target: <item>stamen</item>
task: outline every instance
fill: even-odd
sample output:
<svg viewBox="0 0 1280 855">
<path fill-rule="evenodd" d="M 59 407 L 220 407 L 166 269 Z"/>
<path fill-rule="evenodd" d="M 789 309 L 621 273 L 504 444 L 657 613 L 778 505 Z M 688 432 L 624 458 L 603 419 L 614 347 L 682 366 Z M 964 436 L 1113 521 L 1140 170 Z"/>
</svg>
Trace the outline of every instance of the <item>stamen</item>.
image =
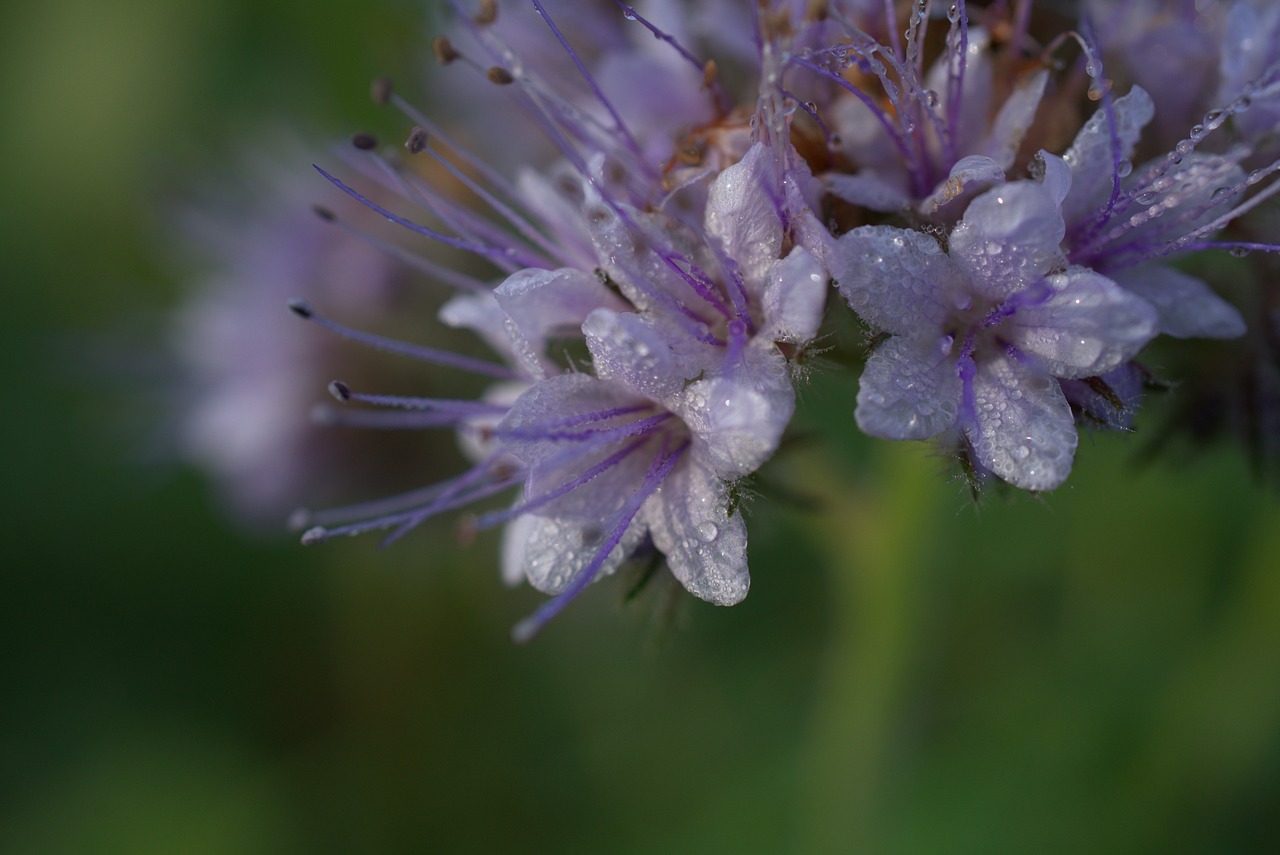
<svg viewBox="0 0 1280 855">
<path fill-rule="evenodd" d="M 731 105 L 727 94 L 717 79 L 715 62 L 712 58 L 704 63 L 682 45 L 674 37 L 663 31 L 637 12 L 635 8 L 618 0 L 613 1 L 622 10 L 624 18 L 637 22 L 649 30 L 654 37 L 668 44 L 686 61 L 703 73 L 703 87 L 711 90 L 716 102 L 717 108 L 722 115 L 731 111 Z"/>
<path fill-rule="evenodd" d="M 554 243 L 540 232 L 526 219 L 511 207 L 500 200 L 471 177 L 457 167 L 432 148 L 427 132 L 420 126 L 414 128 L 406 145 L 413 153 L 427 153 L 438 163 L 508 222 L 524 237 L 535 244 L 550 256 L 563 264 L 571 263 L 571 260 L 561 247 Z"/>
<path fill-rule="evenodd" d="M 403 525 L 411 521 L 414 527 L 432 516 L 470 503 L 517 485 L 524 477 L 524 470 L 512 470 L 505 466 L 502 453 L 496 453 L 457 477 L 431 486 L 392 497 L 311 514 L 309 521 L 318 523 L 302 535 L 303 545 L 311 545 L 339 536 L 352 536 Z M 367 511 L 378 515 L 360 521 L 329 527 L 329 523 L 366 515 Z M 495 479 L 487 483 L 477 483 L 490 476 Z"/>
<path fill-rule="evenodd" d="M 347 185 L 317 165 L 312 164 L 314 168 L 329 181 L 349 196 L 393 222 L 416 233 L 461 250 L 479 255 L 498 263 L 509 264 L 513 263 L 523 266 L 538 266 L 534 264 L 525 264 L 521 253 L 514 247 L 502 248 L 464 240 L 441 233 L 395 214 Z"/>
<path fill-rule="evenodd" d="M 638 156 L 642 158 L 640 146 L 619 113 L 601 89 L 577 53 L 567 41 L 543 5 L 539 0 L 531 0 L 534 7 L 560 43 L 597 99 L 608 112 L 614 121 L 617 131 L 622 137 L 627 147 Z"/>
<path fill-rule="evenodd" d="M 435 280 L 454 289 L 476 293 L 490 293 L 493 287 L 451 267 L 438 263 L 398 245 L 377 237 L 354 226 L 339 217 L 330 209 L 317 205 L 312 209 L 322 220 L 332 223 L 343 231 Z"/>
<path fill-rule="evenodd" d="M 949 49 L 948 61 L 948 93 L 946 131 L 942 140 L 949 164 L 954 164 L 957 159 L 955 140 L 958 132 L 964 82 L 967 66 L 968 40 L 968 18 L 965 0 L 955 0 L 948 11 L 948 17 L 951 21 L 951 27 L 946 38 Z"/>
<path fill-rule="evenodd" d="M 552 619 L 557 615 L 592 582 L 608 557 L 621 541 L 634 518 L 644 503 L 657 489 L 670 473 L 689 446 L 687 439 L 682 445 L 664 458 L 662 453 L 655 457 L 643 483 L 611 519 L 612 532 L 591 561 L 573 580 L 565 590 L 515 626 L 512 632 L 513 639 L 519 643 L 528 642 Z"/>
<path fill-rule="evenodd" d="M 372 81 L 370 89 L 371 100 L 379 106 L 386 105 L 393 94 L 394 90 L 393 81 L 387 77 L 379 77 Z"/>
<path fill-rule="evenodd" d="M 620 439 L 635 435 L 649 433 L 660 424 L 674 416 L 669 412 L 664 412 L 657 415 L 637 420 L 620 426 L 608 428 L 590 428 L 582 430 L 543 430 L 538 427 L 504 428 L 500 426 L 495 429 L 495 435 L 506 438 L 517 439 L 556 441 L 573 441 L 605 438 Z"/>
<path fill-rule="evenodd" d="M 329 384 L 329 391 L 340 401 L 344 403 L 353 401 L 374 406 L 404 410 L 446 412 L 456 413 L 463 417 L 509 412 L 510 406 L 484 401 L 461 399 L 449 399 L 361 393 L 351 390 L 348 385 L 339 381 L 334 381 Z"/>
<path fill-rule="evenodd" d="M 473 526 L 475 531 L 481 531 L 506 522 L 551 502 L 587 483 L 625 459 L 650 440 L 647 435 L 634 441 L 590 468 L 577 477 L 539 496 L 505 510 L 491 512 L 474 519 Z"/>
<path fill-rule="evenodd" d="M 492 66 L 486 71 L 486 76 L 490 82 L 499 85 L 508 85 L 515 82 L 515 78 L 510 71 L 500 66 Z"/>
<path fill-rule="evenodd" d="M 514 372 L 502 365 L 449 352 L 396 340 L 353 329 L 316 313 L 306 301 L 294 298 L 286 304 L 294 314 L 304 319 L 313 321 L 322 327 L 343 337 L 371 347 L 433 364 L 438 364 L 500 379 L 516 379 Z"/>
<path fill-rule="evenodd" d="M 290 517 L 289 528 L 297 532 L 310 527 L 322 527 L 385 516 L 418 508 L 435 499 L 457 479 L 446 480 L 391 496 L 386 496 L 373 500 L 314 511 L 306 508 L 297 509 Z M 496 452 L 477 464 L 475 468 L 492 469 L 504 455 L 504 452 Z"/>
<path fill-rule="evenodd" d="M 310 415 L 312 423 L 322 427 L 334 427 L 391 430 L 425 430 L 457 426 L 460 421 L 475 417 L 478 413 L 460 413 L 428 411 L 349 410 L 318 403 L 312 408 Z"/>
<path fill-rule="evenodd" d="M 508 274 L 523 267 L 548 267 L 546 259 L 530 253 L 507 233 L 497 226 L 443 195 L 434 187 L 424 182 L 417 175 L 407 174 L 380 156 L 371 155 L 370 160 L 382 175 L 406 196 L 437 216 L 462 238 L 480 242 L 487 241 L 496 246 L 505 246 L 520 256 L 517 260 L 492 260 L 495 265 Z"/>
</svg>

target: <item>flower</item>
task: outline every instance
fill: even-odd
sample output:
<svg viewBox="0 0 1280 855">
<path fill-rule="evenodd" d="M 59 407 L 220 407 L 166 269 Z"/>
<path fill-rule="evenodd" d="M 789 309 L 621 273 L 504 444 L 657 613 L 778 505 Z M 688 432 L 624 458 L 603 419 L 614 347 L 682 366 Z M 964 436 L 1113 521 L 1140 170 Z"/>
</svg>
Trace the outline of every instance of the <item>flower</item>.
<svg viewBox="0 0 1280 855">
<path fill-rule="evenodd" d="M 819 334 L 831 281 L 877 337 L 862 371 L 854 421 L 866 433 L 890 439 L 935 439 L 957 451 L 972 471 L 1034 492 L 1058 488 L 1072 471 L 1079 422 L 1129 429 L 1149 373 L 1135 361 L 1152 338 L 1238 337 L 1250 321 L 1210 285 L 1176 264 L 1195 251 L 1276 251 L 1254 210 L 1280 190 L 1270 133 L 1239 119 L 1266 115 L 1280 68 L 1253 42 L 1218 68 L 1219 83 L 1234 92 L 1166 152 L 1134 168 L 1143 134 L 1174 95 L 1164 83 L 1157 99 L 1137 85 L 1118 98 L 1101 60 L 1131 50 L 1111 36 L 1100 52 L 1089 16 L 1076 31 L 1039 31 L 1029 3 L 970 10 L 962 0 L 946 8 L 944 33 L 928 35 L 943 10 L 924 0 L 897 21 L 889 3 L 782 0 L 740 8 L 669 3 L 580 16 L 563 30 L 546 2 L 534 0 L 523 21 L 487 1 L 434 45 L 436 58 L 509 100 L 509 110 L 455 116 L 447 132 L 382 83 L 374 93 L 411 123 L 403 154 L 357 134 L 356 180 L 316 167 L 334 187 L 405 231 L 475 259 L 467 269 L 442 266 L 395 244 L 392 251 L 457 292 L 438 313 L 444 326 L 476 334 L 493 359 L 362 332 L 296 301 L 294 312 L 344 337 L 483 380 L 466 398 L 377 394 L 334 381 L 335 423 L 453 429 L 471 464 L 452 478 L 401 495 L 305 515 L 304 543 L 381 529 L 394 541 L 429 517 L 517 493 L 505 506 L 473 510 L 467 532 L 502 527 L 502 574 L 551 596 L 514 633 L 529 639 L 585 589 L 636 556 L 657 554 L 688 592 L 717 605 L 735 604 L 751 587 L 740 483 L 776 455 L 796 408 L 795 378 Z M 1166 32 L 1155 6 L 1132 11 L 1146 32 Z M 1223 27 L 1237 28 L 1264 13 L 1232 9 Z M 522 121 L 542 132 L 546 145 L 529 145 Z M 1097 109 L 1082 123 L 1078 103 L 1086 93 Z M 1202 67 L 1197 92 L 1214 88 Z M 1117 11 L 1097 0 L 1093 18 Z M 1187 36 L 1180 18 L 1168 32 Z"/>
<path fill-rule="evenodd" d="M 979 466 L 1018 487 L 1041 491 L 1057 488 L 1069 474 L 1077 442 L 1072 412 L 1057 380 L 1096 377 L 1121 366 L 1155 335 L 1155 313 L 1145 301 L 1127 294 L 1114 282 L 1086 268 L 1065 265 L 1060 246 L 1065 229 L 1059 205 L 1069 176 L 1059 160 L 1051 180 L 1011 182 L 976 197 L 950 235 L 946 253 L 931 235 L 885 226 L 859 227 L 839 239 L 832 268 L 841 291 L 864 320 L 891 335 L 871 354 L 861 379 L 855 418 L 864 432 L 890 439 L 921 439 L 962 434 Z"/>
<path fill-rule="evenodd" d="M 363 138 L 374 168 L 420 199 L 441 226 L 427 225 L 394 212 L 322 169 L 336 187 L 405 228 L 485 259 L 500 273 L 493 287 L 467 288 L 441 310 L 444 323 L 474 330 L 506 363 L 478 362 L 348 329 L 305 304 L 294 304 L 295 313 L 368 344 L 494 377 L 504 384 L 473 402 L 374 394 L 337 384 L 332 389 L 341 401 L 394 408 L 391 412 L 356 410 L 360 421 L 457 428 L 476 463 L 470 470 L 443 483 L 398 497 L 307 516 L 306 542 L 385 528 L 393 540 L 432 515 L 472 503 L 523 482 L 523 493 L 511 508 L 474 517 L 475 531 L 504 524 L 504 577 L 526 579 L 553 598 L 516 629 L 517 638 L 528 638 L 595 579 L 612 572 L 642 545 L 652 544 L 688 591 L 718 605 L 737 603 L 749 589 L 745 525 L 735 499 L 735 482 L 753 472 L 775 452 L 796 405 L 787 363 L 817 335 L 829 280 L 820 260 L 827 239 L 814 214 L 818 187 L 788 138 L 769 83 L 764 83 L 754 131 L 732 111 L 722 114 L 726 134 L 703 133 L 702 140 L 717 142 L 684 171 L 658 154 L 672 139 L 629 132 L 629 116 L 611 100 L 539 2 L 535 7 L 565 51 L 597 109 L 587 111 L 548 87 L 557 76 L 533 72 L 495 30 L 479 25 L 474 40 L 508 63 L 487 77 L 512 91 L 558 145 L 562 159 L 546 176 L 526 170 L 511 182 L 458 146 L 400 101 L 388 95 L 418 123 L 407 145 L 412 154 L 430 156 L 494 214 L 488 221 L 412 177 Z M 576 337 L 585 345 L 588 362 L 565 361 L 552 345 Z M 663 98 L 650 91 L 638 108 L 641 114 Z M 762 69 L 776 61 L 772 43 L 759 57 Z"/>
</svg>

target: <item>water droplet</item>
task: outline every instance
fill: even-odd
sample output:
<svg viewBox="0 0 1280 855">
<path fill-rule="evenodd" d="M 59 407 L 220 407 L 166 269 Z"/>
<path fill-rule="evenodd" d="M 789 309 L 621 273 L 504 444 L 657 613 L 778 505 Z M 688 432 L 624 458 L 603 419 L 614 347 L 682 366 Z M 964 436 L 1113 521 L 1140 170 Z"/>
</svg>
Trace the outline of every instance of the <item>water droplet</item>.
<svg viewBox="0 0 1280 855">
<path fill-rule="evenodd" d="M 931 109 L 935 108 L 938 105 L 939 99 L 938 93 L 934 90 L 924 90 L 923 96 L 926 106 Z"/>
<path fill-rule="evenodd" d="M 1086 74 L 1090 77 L 1096 78 L 1101 73 L 1102 67 L 1100 62 L 1095 58 L 1091 58 L 1086 62 L 1085 69 Z"/>
<path fill-rule="evenodd" d="M 1135 201 L 1140 205 L 1147 205 L 1155 201 L 1157 194 L 1153 191 L 1150 190 L 1139 194 L 1135 197 Z"/>
<path fill-rule="evenodd" d="M 1242 258 L 1249 255 L 1250 251 L 1247 247 L 1235 246 L 1230 249 L 1229 252 L 1233 257 Z"/>
<path fill-rule="evenodd" d="M 1118 164 L 1116 170 L 1118 176 L 1122 178 L 1126 177 L 1132 173 L 1133 165 L 1131 161 L 1127 159 L 1122 159 Z"/>
<path fill-rule="evenodd" d="M 719 533 L 718 526 L 712 522 L 708 521 L 702 523 L 697 526 L 697 532 L 699 536 L 703 541 L 708 542 L 714 541 Z"/>
<path fill-rule="evenodd" d="M 953 3 L 948 7 L 947 16 L 948 20 L 952 23 L 956 23 L 960 17 L 960 10 L 958 4 Z"/>
<path fill-rule="evenodd" d="M 1223 186 L 1215 189 L 1211 195 L 1211 200 L 1221 198 L 1230 192 L 1230 188 Z"/>
</svg>

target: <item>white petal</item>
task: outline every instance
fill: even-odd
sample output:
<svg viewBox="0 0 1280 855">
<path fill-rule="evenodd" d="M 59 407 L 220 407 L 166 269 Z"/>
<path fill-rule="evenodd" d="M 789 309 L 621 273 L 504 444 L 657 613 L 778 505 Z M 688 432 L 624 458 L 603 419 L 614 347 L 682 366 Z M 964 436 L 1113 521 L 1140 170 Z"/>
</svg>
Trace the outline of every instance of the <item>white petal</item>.
<svg viewBox="0 0 1280 855">
<path fill-rule="evenodd" d="M 556 594 L 564 590 L 576 576 L 592 562 L 610 534 L 599 525 L 578 523 L 537 516 L 526 516 L 520 526 L 512 529 L 512 536 L 525 535 L 523 545 L 503 554 L 520 562 L 518 566 L 533 587 L 543 593 Z M 597 574 L 597 579 L 614 572 L 638 547 L 645 534 L 645 526 L 634 519 L 619 544 L 612 550 Z"/>
<path fill-rule="evenodd" d="M 588 316 L 582 327 L 597 375 L 602 379 L 615 380 L 628 386 L 645 396 L 657 400 L 662 400 L 682 389 L 687 377 L 671 343 L 655 326 L 651 318 L 633 314 L 600 309 Z"/>
<path fill-rule="evenodd" d="M 1024 288 L 1061 262 L 1060 244 L 1065 232 L 1062 216 L 1050 190 L 1035 181 L 1018 181 L 990 190 L 971 202 L 962 220 L 953 231 L 950 240 L 950 257 L 969 274 L 971 289 L 992 298 L 1002 299 Z"/>
<path fill-rule="evenodd" d="M 495 289 L 494 296 L 508 318 L 506 324 L 521 365 L 535 378 L 546 377 L 556 366 L 545 354 L 548 338 L 561 334 L 577 335 L 588 313 L 599 307 L 622 309 L 626 305 L 595 276 L 572 268 L 558 270 L 526 269 L 515 272 Z"/>
<path fill-rule="evenodd" d="M 778 206 L 781 200 L 775 200 L 768 191 L 777 176 L 771 171 L 779 165 L 774 150 L 762 143 L 756 143 L 738 163 L 723 170 L 710 187 L 706 210 L 706 231 L 720 243 L 726 255 L 737 262 L 744 281 L 749 284 L 762 283 L 768 268 L 781 254 L 783 231 Z"/>
<path fill-rule="evenodd" d="M 933 214 L 940 208 L 958 199 L 1001 183 L 1005 180 L 1004 167 L 990 157 L 975 155 L 961 158 L 953 167 L 947 179 L 927 198 L 921 203 L 920 210 L 927 215 Z"/>
<path fill-rule="evenodd" d="M 676 468 L 646 505 L 643 512 L 655 545 L 666 557 L 670 570 L 688 591 L 702 599 L 718 605 L 734 605 L 746 597 L 750 583 L 746 552 L 747 537 L 745 525 L 739 512 L 728 513 L 727 487 L 712 472 L 690 460 Z"/>
<path fill-rule="evenodd" d="M 912 204 L 909 196 L 898 184 L 888 181 L 872 170 L 864 170 L 854 174 L 839 173 L 826 175 L 822 178 L 830 193 L 840 199 L 853 205 L 884 213 L 895 213 L 909 208 Z"/>
<path fill-rule="evenodd" d="M 953 308 L 948 303 L 952 296 L 964 292 L 958 270 L 932 237 L 916 231 L 883 226 L 866 226 L 854 229 L 841 237 L 832 252 L 830 271 L 850 305 L 868 324 L 895 334 L 918 334 L 920 330 L 936 328 Z"/>
<path fill-rule="evenodd" d="M 560 425 L 569 430 L 581 430 L 583 426 L 574 424 L 573 416 L 650 404 L 648 400 L 622 385 L 601 380 L 585 374 L 571 373 L 554 376 L 534 384 L 516 399 L 499 425 L 503 447 L 527 465 L 535 466 L 560 455 L 569 440 L 547 439 L 548 426 Z M 593 421 L 585 427 L 596 428 L 617 424 L 616 420 Z"/>
<path fill-rule="evenodd" d="M 1100 375 L 1117 367 L 1137 354 L 1156 333 L 1156 313 L 1146 301 L 1128 293 L 1109 279 L 1084 268 L 1073 268 L 1067 272 L 1046 277 L 1045 283 L 1054 291 L 1046 302 L 1017 310 L 1009 324 L 1011 343 L 1041 359 L 1044 370 L 1056 377 L 1075 378 Z"/>
<path fill-rule="evenodd" d="M 776 451 L 782 434 L 794 411 L 794 392 L 786 375 L 785 362 L 772 343 L 756 340 L 746 348 L 743 365 L 724 375 L 703 379 L 690 384 L 673 407 L 694 434 L 696 456 L 721 477 L 731 479 L 752 473 Z"/>
<path fill-rule="evenodd" d="M 1042 69 L 1023 76 L 1002 106 L 994 121 L 992 130 L 983 147 L 983 152 L 1005 171 L 1011 166 L 1024 137 L 1034 119 L 1048 79 L 1048 71 Z"/>
<path fill-rule="evenodd" d="M 1000 478 L 1022 489 L 1044 491 L 1057 488 L 1069 474 L 1078 440 L 1070 407 L 1055 378 L 1032 371 L 998 353 L 978 366 L 974 384 L 976 424 L 966 428 L 979 462 Z"/>
<path fill-rule="evenodd" d="M 491 293 L 473 295 L 469 294 L 455 296 L 442 305 L 438 313 L 439 320 L 447 326 L 458 329 L 468 329 L 480 336 L 494 351 L 513 364 L 517 363 L 514 344 L 506 325 L 506 316 Z"/>
<path fill-rule="evenodd" d="M 771 340 L 802 344 L 809 342 L 816 336 L 821 323 L 828 290 L 828 276 L 815 256 L 802 247 L 797 247 L 784 259 L 776 262 L 772 265 L 763 297 L 764 328 L 760 334 Z"/>
<path fill-rule="evenodd" d="M 1115 176 L 1113 160 L 1111 129 L 1105 111 L 1099 108 L 1087 121 L 1063 157 L 1072 170 L 1072 188 L 1062 207 L 1065 220 L 1073 224 L 1081 222 L 1104 208 L 1112 192 Z M 1130 158 L 1143 127 L 1150 122 L 1154 114 L 1154 104 L 1150 96 L 1140 87 L 1134 86 L 1128 93 L 1112 101 L 1112 110 L 1122 158 Z"/>
<path fill-rule="evenodd" d="M 1198 337 L 1228 339 L 1243 336 L 1247 325 L 1238 310 L 1215 293 L 1201 280 L 1168 266 L 1156 264 L 1148 264 L 1115 273 L 1115 281 L 1125 289 L 1141 297 L 1153 306 L 1158 314 L 1159 332 L 1178 338 Z"/>
<path fill-rule="evenodd" d="M 926 439 L 942 433 L 955 423 L 961 396 L 961 384 L 955 370 L 955 360 L 945 340 L 894 336 L 880 345 L 869 357 L 860 380 L 855 417 L 860 429 L 871 435 L 888 439 Z"/>
</svg>

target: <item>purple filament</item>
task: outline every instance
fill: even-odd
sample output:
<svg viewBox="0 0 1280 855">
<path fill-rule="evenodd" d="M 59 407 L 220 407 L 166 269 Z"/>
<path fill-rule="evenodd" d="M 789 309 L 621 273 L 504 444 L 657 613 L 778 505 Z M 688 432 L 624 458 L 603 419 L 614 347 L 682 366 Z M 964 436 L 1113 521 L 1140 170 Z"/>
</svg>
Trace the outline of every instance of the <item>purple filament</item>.
<svg viewBox="0 0 1280 855">
<path fill-rule="evenodd" d="M 591 562 L 580 572 L 562 592 L 515 626 L 512 633 L 514 640 L 522 643 L 531 640 L 543 626 L 557 615 L 592 582 L 608 557 L 621 541 L 634 518 L 650 495 L 654 493 L 670 473 L 689 446 L 686 440 L 679 448 L 664 457 L 662 452 L 655 457 L 642 484 L 628 499 L 610 521 L 613 527 L 610 535 L 597 552 Z"/>
<path fill-rule="evenodd" d="M 442 365 L 499 379 L 515 379 L 515 373 L 500 364 L 472 358 L 449 352 L 387 338 L 353 329 L 314 312 L 305 301 L 295 300 L 289 303 L 291 310 L 299 316 L 312 321 L 331 332 L 370 347 L 430 363 Z"/>
</svg>

